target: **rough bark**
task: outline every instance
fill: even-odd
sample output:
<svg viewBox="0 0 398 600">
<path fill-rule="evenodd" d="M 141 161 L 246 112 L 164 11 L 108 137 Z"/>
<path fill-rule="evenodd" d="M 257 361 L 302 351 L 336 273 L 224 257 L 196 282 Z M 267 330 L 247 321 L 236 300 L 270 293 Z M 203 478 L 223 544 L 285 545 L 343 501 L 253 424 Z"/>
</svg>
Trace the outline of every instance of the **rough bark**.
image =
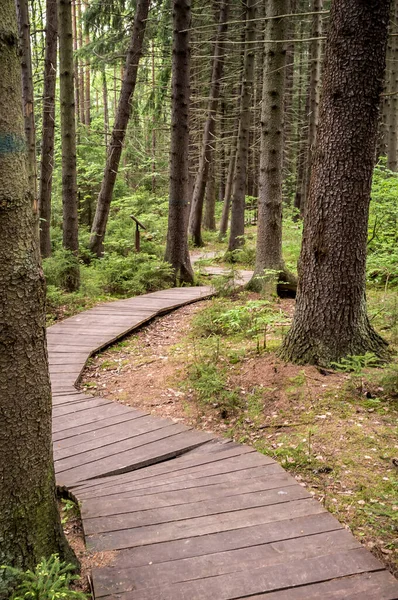
<svg viewBox="0 0 398 600">
<path fill-rule="evenodd" d="M 293 277 L 286 271 L 282 256 L 282 185 L 283 177 L 282 173 L 283 155 L 283 98 L 285 78 L 284 69 L 286 61 L 286 46 L 279 40 L 285 40 L 287 31 L 287 18 L 276 18 L 289 12 L 289 0 L 270 0 L 268 4 L 267 17 L 271 17 L 267 22 L 266 35 L 268 40 L 276 40 L 267 44 L 264 63 L 261 128 L 260 171 L 259 180 L 258 225 L 255 270 L 248 287 L 261 291 L 275 290 L 278 281 L 293 281 Z"/>
<path fill-rule="evenodd" d="M 40 242 L 41 256 L 45 258 L 51 256 L 50 222 L 51 218 L 51 200 L 54 160 L 55 107 L 56 74 L 57 68 L 57 0 L 46 0 L 46 35 L 43 94 L 43 111 L 41 155 L 39 200 L 40 222 Z"/>
<path fill-rule="evenodd" d="M 192 200 L 192 206 L 190 212 L 189 230 L 195 246 L 202 246 L 203 244 L 201 233 L 201 228 L 204 198 L 208 174 L 209 162 L 211 157 L 212 145 L 214 140 L 215 122 L 218 104 L 220 89 L 220 80 L 222 76 L 224 63 L 224 53 L 225 51 L 223 43 L 227 29 L 228 7 L 228 0 L 221 0 L 217 35 L 214 47 L 211 82 L 207 113 L 202 142 L 202 146 Z"/>
<path fill-rule="evenodd" d="M 255 30 L 256 0 L 247 0 L 246 9 L 246 21 L 245 44 L 244 62 L 242 76 L 239 129 L 236 156 L 235 171 L 233 187 L 231 217 L 231 223 L 228 250 L 230 252 L 235 250 L 242 246 L 244 242 L 244 225 L 245 203 L 247 172 L 249 153 L 250 129 L 251 113 L 253 101 L 254 70 L 255 60 L 255 52 L 253 44 L 255 40 Z"/>
<path fill-rule="evenodd" d="M 102 68 L 102 74 L 103 96 L 104 123 L 104 135 L 105 155 L 107 155 L 108 146 L 109 130 L 109 114 L 108 91 L 106 72 L 106 69 L 104 65 Z"/>
<path fill-rule="evenodd" d="M 68 268 L 64 275 L 64 286 L 67 291 L 74 291 L 79 288 L 80 280 L 78 257 L 79 246 L 78 233 L 78 208 L 77 185 L 76 152 L 76 134 L 75 111 L 72 21 L 71 0 L 58 0 L 59 55 L 60 81 L 61 128 L 62 150 L 62 194 L 63 216 L 63 247 L 73 253 L 75 260 L 71 260 Z"/>
<path fill-rule="evenodd" d="M 281 357 L 295 362 L 328 365 L 348 355 L 361 355 L 369 351 L 382 356 L 386 350 L 386 344 L 372 328 L 366 313 L 365 274 L 368 215 L 377 132 L 379 104 L 384 72 L 389 8 L 389 0 L 366 2 L 362 0 L 335 0 L 332 7 L 324 66 L 319 125 L 308 203 L 305 219 L 303 242 L 299 266 L 299 283 L 296 310 L 292 327 L 282 347 Z"/>
<path fill-rule="evenodd" d="M 62 558 L 69 557 L 60 522 L 56 499 L 51 440 L 51 394 L 46 347 L 45 308 L 45 281 L 39 262 L 39 242 L 37 234 L 38 214 L 28 176 L 28 157 L 26 151 L 21 93 L 21 78 L 15 5 L 14 0 L 2 0 L 0 16 L 0 285 L 0 371 L 2 375 L 0 382 L 0 416 L 2 431 L 0 438 L 0 565 L 6 564 L 25 569 L 34 567 L 42 558 L 58 552 Z M 0 581 L 0 598 L 10 598 L 4 591 L 4 581 Z"/>
<path fill-rule="evenodd" d="M 30 25 L 28 0 L 16 0 L 20 46 L 21 57 L 22 87 L 25 132 L 28 152 L 28 159 L 30 186 L 34 193 L 37 202 L 37 176 L 36 153 L 35 127 L 34 108 L 34 94 L 32 70 L 30 35 Z"/>
<path fill-rule="evenodd" d="M 191 21 L 191 0 L 173 0 L 173 40 L 172 63 L 172 111 L 171 134 L 169 207 L 167 241 L 165 259 L 173 266 L 175 282 L 181 282 L 192 283 L 194 278 L 189 255 L 187 225 L 189 205 L 189 157 L 188 153 L 189 141 L 190 70 L 190 55 L 189 32 Z"/>
<path fill-rule="evenodd" d="M 133 30 L 130 45 L 128 49 L 123 81 L 114 124 L 108 149 L 107 159 L 91 233 L 90 242 L 90 250 L 100 258 L 103 253 L 103 245 L 114 187 L 117 175 L 127 127 L 131 112 L 131 101 L 135 88 L 140 57 L 141 57 L 149 6 L 149 0 L 138 0 L 135 14 Z"/>
</svg>

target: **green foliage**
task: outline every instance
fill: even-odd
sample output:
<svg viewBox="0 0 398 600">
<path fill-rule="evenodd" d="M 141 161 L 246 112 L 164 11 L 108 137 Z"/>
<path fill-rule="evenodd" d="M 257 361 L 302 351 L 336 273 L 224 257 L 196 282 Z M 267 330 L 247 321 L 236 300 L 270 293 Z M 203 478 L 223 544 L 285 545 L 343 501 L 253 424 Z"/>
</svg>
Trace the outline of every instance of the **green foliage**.
<svg viewBox="0 0 398 600">
<path fill-rule="evenodd" d="M 43 559 L 36 567 L 33 571 L 31 570 L 24 571 L 7 566 L 1 566 L 0 571 L 5 572 L 8 576 L 10 585 L 9 592 L 9 600 L 87 600 L 86 594 L 78 591 L 71 590 L 70 586 L 73 582 L 78 580 L 79 576 L 74 573 L 75 569 L 73 565 L 60 561 L 59 556 L 55 554 L 47 560 Z"/>
<path fill-rule="evenodd" d="M 373 176 L 372 195 L 370 206 L 368 242 L 368 255 L 367 268 L 369 281 L 376 283 L 398 283 L 398 174 L 390 171 L 381 163 L 375 168 Z"/>
<path fill-rule="evenodd" d="M 133 253 L 125 257 L 121 256 L 115 252 L 106 255 L 103 259 L 97 261 L 96 268 L 102 282 L 104 291 L 107 293 L 118 295 L 136 295 L 155 290 L 169 287 L 172 276 L 172 269 L 170 265 L 152 255 L 141 253 L 137 254 Z"/>
<path fill-rule="evenodd" d="M 381 363 L 380 362 L 380 358 L 371 352 L 368 352 L 363 355 L 351 355 L 341 359 L 341 361 L 337 363 L 335 362 L 331 363 L 332 367 L 339 371 L 349 373 L 360 374 L 364 368 L 379 367 Z"/>
<path fill-rule="evenodd" d="M 75 266 L 78 260 L 72 252 L 63 248 L 59 248 L 53 252 L 52 256 L 43 261 L 43 269 L 46 277 L 47 285 L 60 288 L 64 288 L 67 282 L 68 274 L 73 266 Z"/>
<path fill-rule="evenodd" d="M 238 389 L 228 389 L 227 378 L 227 369 L 218 365 L 211 358 L 196 362 L 188 369 L 189 382 L 197 394 L 199 402 L 212 405 L 213 407 L 222 409 L 220 411 L 228 412 L 238 409 L 241 405 L 241 401 Z"/>
</svg>

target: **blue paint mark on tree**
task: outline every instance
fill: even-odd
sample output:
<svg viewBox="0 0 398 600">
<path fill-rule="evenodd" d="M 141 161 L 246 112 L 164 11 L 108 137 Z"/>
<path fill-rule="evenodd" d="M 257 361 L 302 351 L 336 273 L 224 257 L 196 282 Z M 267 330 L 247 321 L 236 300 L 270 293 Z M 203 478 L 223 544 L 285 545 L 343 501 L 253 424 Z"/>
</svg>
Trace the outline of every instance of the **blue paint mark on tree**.
<svg viewBox="0 0 398 600">
<path fill-rule="evenodd" d="M 13 153 L 20 153 L 25 151 L 26 147 L 25 139 L 24 137 L 14 133 L 0 133 L 0 155 L 8 154 Z"/>
</svg>

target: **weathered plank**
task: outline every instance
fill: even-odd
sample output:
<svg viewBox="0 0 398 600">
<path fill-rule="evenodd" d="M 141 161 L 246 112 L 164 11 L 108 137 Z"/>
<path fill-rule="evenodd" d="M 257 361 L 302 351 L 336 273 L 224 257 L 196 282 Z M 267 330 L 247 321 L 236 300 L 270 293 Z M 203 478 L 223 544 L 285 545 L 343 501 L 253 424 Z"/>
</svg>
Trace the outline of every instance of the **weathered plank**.
<svg viewBox="0 0 398 600">
<path fill-rule="evenodd" d="M 286 563 L 231 573 L 163 586 L 156 586 L 156 581 L 152 581 L 152 587 L 139 590 L 139 600 L 187 600 L 202 600 L 206 598 L 217 598 L 217 600 L 233 600 L 251 595 L 316 583 L 361 573 L 380 570 L 380 563 L 368 552 L 364 549 L 360 548 L 334 554 L 332 558 L 326 555 L 305 559 L 293 560 Z M 118 594 L 118 600 L 137 600 L 137 594 L 135 590 Z M 102 598 L 110 598 L 109 595 Z"/>
</svg>

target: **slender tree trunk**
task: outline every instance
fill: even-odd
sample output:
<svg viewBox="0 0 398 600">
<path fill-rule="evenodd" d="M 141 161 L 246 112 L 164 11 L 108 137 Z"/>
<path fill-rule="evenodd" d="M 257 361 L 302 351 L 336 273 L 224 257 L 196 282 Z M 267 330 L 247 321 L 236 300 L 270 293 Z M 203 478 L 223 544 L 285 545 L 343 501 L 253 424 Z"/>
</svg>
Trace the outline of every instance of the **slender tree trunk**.
<svg viewBox="0 0 398 600">
<path fill-rule="evenodd" d="M 149 0 L 138 0 L 135 15 L 133 31 L 126 61 L 125 74 L 123 81 L 114 125 L 108 150 L 106 165 L 91 233 L 90 244 L 90 250 L 99 258 L 103 252 L 103 245 L 113 192 L 120 161 L 126 131 L 131 112 L 131 102 L 136 83 L 139 61 L 141 56 L 149 7 Z"/>
<path fill-rule="evenodd" d="M 394 30 L 394 35 L 392 35 L 390 61 L 390 93 L 388 110 L 387 129 L 388 134 L 387 141 L 387 167 L 393 171 L 398 171 L 398 34 L 397 30 L 398 16 L 398 1 L 393 0 L 393 9 L 391 12 L 391 20 Z"/>
<path fill-rule="evenodd" d="M 30 34 L 29 7 L 28 0 L 16 0 L 21 57 L 22 75 L 22 89 L 24 113 L 25 132 L 26 136 L 28 152 L 30 185 L 37 202 L 37 176 L 36 153 L 34 106 L 34 95 L 32 69 Z"/>
<path fill-rule="evenodd" d="M 310 44 L 310 67 L 309 90 L 308 95 L 309 101 L 308 130 L 307 152 L 306 163 L 306 171 L 303 182 L 302 198 L 300 208 L 302 214 L 304 214 L 306 201 L 309 189 L 311 174 L 313 153 L 315 145 L 319 116 L 320 87 L 321 71 L 322 49 L 322 41 L 320 38 L 322 35 L 322 17 L 321 12 L 323 8 L 323 0 L 313 0 L 312 10 L 315 14 L 313 16 L 311 36 L 312 40 Z"/>
<path fill-rule="evenodd" d="M 188 152 L 189 142 L 190 69 L 190 57 L 189 30 L 191 22 L 191 0 L 173 0 L 173 42 L 172 65 L 172 112 L 170 166 L 170 185 L 169 208 L 167 240 L 165 258 L 173 267 L 175 281 L 192 283 L 194 278 L 189 256 L 187 226 L 189 203 L 189 156 Z"/>
<path fill-rule="evenodd" d="M 79 78 L 79 62 L 76 56 L 74 63 L 75 90 L 75 105 L 76 119 L 79 120 L 80 112 L 80 101 Z M 78 37 L 76 0 L 72 0 L 72 11 L 73 33 L 73 47 L 75 54 L 78 49 Z"/>
<path fill-rule="evenodd" d="M 85 125 L 90 128 L 91 118 L 91 97 L 90 66 L 90 62 L 88 57 L 85 62 L 85 107 L 84 111 L 85 113 Z M 86 47 L 90 43 L 90 39 L 87 31 L 85 37 L 85 41 Z M 85 2 L 86 9 L 89 3 Z"/>
<path fill-rule="evenodd" d="M 215 124 L 220 88 L 220 80 L 222 76 L 224 63 L 224 47 L 223 42 L 227 30 L 228 0 L 221 0 L 220 8 L 218 29 L 214 49 L 211 83 L 207 114 L 204 130 L 201 151 L 192 200 L 189 229 L 195 246 L 202 246 L 201 225 L 205 191 L 208 173 L 209 163 L 214 136 Z"/>
<path fill-rule="evenodd" d="M 254 71 L 255 59 L 255 52 L 253 44 L 255 40 L 255 30 L 256 0 L 247 0 L 246 7 L 246 22 L 245 45 L 244 63 L 242 77 L 239 129 L 236 156 L 235 173 L 233 187 L 230 234 L 228 247 L 228 251 L 231 252 L 242 246 L 244 242 L 244 225 L 245 203 L 247 172 L 249 153 L 250 127 L 251 115 L 253 100 Z"/>
<path fill-rule="evenodd" d="M 40 242 L 41 256 L 45 258 L 51 255 L 50 224 L 51 220 L 51 201 L 54 161 L 55 106 L 55 100 L 57 65 L 57 33 L 58 29 L 57 18 L 57 0 L 46 0 L 46 34 L 45 57 L 44 73 L 42 138 L 39 199 L 40 223 Z"/>
<path fill-rule="evenodd" d="M 51 394 L 46 347 L 45 306 L 45 282 L 39 261 L 38 216 L 34 192 L 30 184 L 22 108 L 20 63 L 15 5 L 14 0 L 2 0 L 0 15 L 0 158 L 0 369 L 2 375 L 0 390 L 1 435 L 0 440 L 0 564 L 27 569 L 33 569 L 43 557 L 49 558 L 52 553 L 59 553 L 62 560 L 71 558 L 62 530 L 57 506 L 51 440 Z M 0 595 L 4 590 L 5 571 L 0 571 Z"/>
<path fill-rule="evenodd" d="M 289 12 L 289 0 L 269 0 L 267 14 L 271 18 L 267 21 L 266 38 L 276 42 L 268 43 L 266 47 L 264 67 L 261 124 L 261 140 L 258 215 L 258 225 L 255 270 L 249 287 L 258 291 L 274 291 L 275 286 L 278 281 L 293 281 L 293 277 L 286 272 L 282 256 L 282 186 L 283 176 L 282 172 L 283 156 L 283 99 L 285 79 L 284 69 L 286 61 L 286 54 L 285 45 L 279 40 L 285 40 L 287 31 L 287 18 L 276 18 Z"/>
<path fill-rule="evenodd" d="M 296 46 L 295 42 L 289 42 L 287 46 L 286 53 L 285 83 L 284 104 L 284 131 L 283 135 L 284 139 L 283 168 L 284 177 L 286 178 L 293 172 L 294 156 L 294 147 L 293 132 L 294 128 L 293 107 L 294 85 L 294 78 L 295 56 Z M 289 39 L 294 40 L 296 36 L 296 19 L 293 15 L 288 28 L 288 35 Z M 296 0 L 291 0 L 291 11 L 294 15 L 296 11 Z"/>
<path fill-rule="evenodd" d="M 80 123 L 85 124 L 85 84 L 84 69 L 82 61 L 78 59 L 78 83 L 80 102 L 79 110 L 80 112 Z M 78 49 L 82 49 L 83 45 L 82 14 L 82 0 L 76 0 L 77 24 L 77 41 Z"/>
<path fill-rule="evenodd" d="M 107 156 L 108 147 L 109 129 L 109 115 L 108 94 L 108 90 L 106 72 L 105 64 L 102 68 L 102 76 L 103 96 L 104 118 L 104 135 L 105 155 Z"/>
<path fill-rule="evenodd" d="M 203 222 L 203 229 L 210 231 L 215 231 L 216 229 L 215 215 L 216 193 L 215 163 L 214 157 L 212 157 L 209 168 L 208 177 L 208 181 L 206 186 Z M 215 149 L 214 147 L 213 153 L 215 153 Z"/>
<path fill-rule="evenodd" d="M 151 131 L 151 143 L 152 163 L 151 167 L 152 171 L 151 190 L 154 195 L 156 188 L 156 145 L 157 141 L 156 136 L 156 123 L 153 121 Z M 151 70 L 152 84 L 152 88 L 154 91 L 156 87 L 155 70 L 155 45 L 152 39 L 151 52 Z"/>
<path fill-rule="evenodd" d="M 58 0 L 59 55 L 60 82 L 61 127 L 62 149 L 62 192 L 63 214 L 63 245 L 66 250 L 70 250 L 75 255 L 75 261 L 70 261 L 70 266 L 65 274 L 64 287 L 69 291 L 78 290 L 80 282 L 78 258 L 79 245 L 78 234 L 78 209 L 77 186 L 76 155 L 76 132 L 74 94 L 74 72 L 71 0 Z"/>
<path fill-rule="evenodd" d="M 335 0 L 332 6 L 323 75 L 319 125 L 308 204 L 305 217 L 303 244 L 299 265 L 299 284 L 295 315 L 292 327 L 282 347 L 281 357 L 295 362 L 328 365 L 350 355 L 362 355 L 369 352 L 384 356 L 387 345 L 372 328 L 366 313 L 365 275 L 368 217 L 372 175 L 374 163 L 379 107 L 384 71 L 390 0 L 367 2 L 360 0 Z"/>
<path fill-rule="evenodd" d="M 230 152 L 227 175 L 225 189 L 223 208 L 220 224 L 219 236 L 221 240 L 227 234 L 229 215 L 231 202 L 232 190 L 235 169 L 236 157 L 236 151 L 239 122 L 239 116 L 237 116 L 234 126 L 234 131 L 231 143 Z"/>
</svg>

